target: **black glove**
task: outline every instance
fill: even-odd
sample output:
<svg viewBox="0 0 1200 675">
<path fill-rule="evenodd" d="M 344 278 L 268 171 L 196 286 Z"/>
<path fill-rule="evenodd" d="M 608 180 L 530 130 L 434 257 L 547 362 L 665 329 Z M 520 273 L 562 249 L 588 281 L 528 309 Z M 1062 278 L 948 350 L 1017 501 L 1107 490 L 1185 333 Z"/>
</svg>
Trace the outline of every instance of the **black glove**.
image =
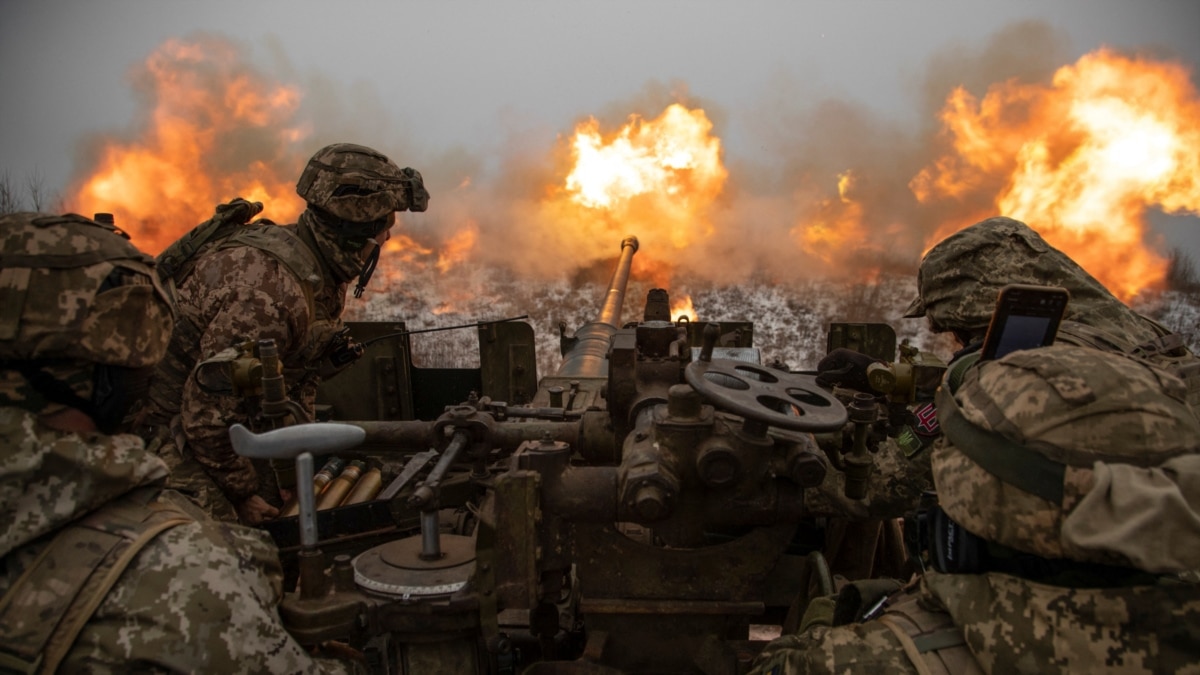
<svg viewBox="0 0 1200 675">
<path fill-rule="evenodd" d="M 867 375 L 867 367 L 874 363 L 882 363 L 883 361 L 846 348 L 839 348 L 832 351 L 818 363 L 817 383 L 828 388 L 837 385 L 863 392 L 872 392 Z"/>
</svg>

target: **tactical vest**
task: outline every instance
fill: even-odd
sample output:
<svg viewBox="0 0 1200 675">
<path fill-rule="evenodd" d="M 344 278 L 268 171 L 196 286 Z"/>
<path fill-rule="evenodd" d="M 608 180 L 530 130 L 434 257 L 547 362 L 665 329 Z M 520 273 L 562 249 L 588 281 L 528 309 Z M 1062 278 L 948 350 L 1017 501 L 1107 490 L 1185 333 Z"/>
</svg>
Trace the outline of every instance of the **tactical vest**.
<svg viewBox="0 0 1200 675">
<path fill-rule="evenodd" d="M 926 609 L 921 605 L 919 595 L 915 593 L 903 597 L 877 620 L 895 635 L 915 669 L 922 675 L 971 675 L 984 672 L 967 646 L 961 629 L 956 626 L 948 613 Z"/>
<path fill-rule="evenodd" d="M 174 526 L 194 522 L 194 518 L 179 505 L 158 497 L 162 492 L 154 486 L 135 490 L 61 529 L 0 600 L 0 673 L 53 673 L 66 656 L 84 627 L 137 554 L 156 537 Z"/>
<path fill-rule="evenodd" d="M 873 605 L 886 599 L 888 603 L 886 611 L 874 620 L 888 629 L 896 637 L 916 671 L 922 675 L 972 675 L 983 672 L 966 643 L 962 630 L 956 626 L 948 613 L 927 606 L 928 601 L 917 583 L 913 583 L 888 598 L 878 594 L 879 587 L 870 580 L 852 582 L 839 593 L 834 625 L 843 625 L 847 621 L 857 621 L 865 609 L 862 605 Z M 856 606 L 847 612 L 846 600 Z"/>
<path fill-rule="evenodd" d="M 333 337 L 343 327 L 340 318 L 330 316 L 325 305 L 317 301 L 323 290 L 326 279 L 318 259 L 292 227 L 272 226 L 246 228 L 234 234 L 219 245 L 217 250 L 241 246 L 249 246 L 263 251 L 275 257 L 295 278 L 305 293 L 310 319 L 307 333 L 301 343 L 301 348 L 292 354 L 285 354 L 283 359 L 284 375 L 288 383 L 293 386 L 314 375 L 313 364 L 320 359 Z"/>
<path fill-rule="evenodd" d="M 237 228 L 203 249 L 199 255 L 242 246 L 249 246 L 265 252 L 277 260 L 295 279 L 304 292 L 311 320 L 299 350 L 282 354 L 284 378 L 292 388 L 316 376 L 314 366 L 342 325 L 340 318 L 330 316 L 324 304 L 317 301 L 325 285 L 325 276 L 317 258 L 292 227 L 252 223 Z M 178 413 L 183 386 L 197 364 L 187 351 L 187 347 L 199 344 L 206 326 L 198 325 L 192 317 L 179 316 L 167 356 L 161 364 L 151 392 L 151 398 L 165 419 L 146 420 L 150 425 L 168 425 L 172 416 Z M 193 275 L 194 264 L 185 266 L 175 280 L 180 286 Z"/>
</svg>

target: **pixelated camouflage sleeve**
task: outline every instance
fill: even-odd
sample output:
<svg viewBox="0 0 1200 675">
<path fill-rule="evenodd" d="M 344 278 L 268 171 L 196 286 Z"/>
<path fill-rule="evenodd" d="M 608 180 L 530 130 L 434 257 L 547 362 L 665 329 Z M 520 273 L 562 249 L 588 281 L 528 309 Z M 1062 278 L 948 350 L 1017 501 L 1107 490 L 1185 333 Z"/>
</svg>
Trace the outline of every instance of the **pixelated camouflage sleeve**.
<svg viewBox="0 0 1200 675">
<path fill-rule="evenodd" d="M 958 626 L 962 626 L 966 642 L 982 664 L 991 664 L 990 672 L 1087 673 L 1113 673 L 1134 674 L 1200 672 L 1200 586 L 1164 578 L 1152 585 L 1117 586 L 1110 588 L 1073 588 L 1041 584 L 999 573 L 979 575 L 950 575 L 930 572 L 924 577 L 930 591 L 944 604 Z"/>
<path fill-rule="evenodd" d="M 911 454 L 894 439 L 888 437 L 872 455 L 872 468 L 868 479 L 866 496 L 858 501 L 844 496 L 845 478 L 843 472 L 830 470 L 821 486 L 804 491 L 805 509 L 812 516 L 845 517 L 857 520 L 901 517 L 917 508 L 923 491 L 933 489 L 929 448 L 919 449 Z"/>
<path fill-rule="evenodd" d="M 282 355 L 295 349 L 307 330 L 309 315 L 307 298 L 295 278 L 269 255 L 247 246 L 219 252 L 206 258 L 184 288 L 187 302 L 208 309 L 201 314 L 208 319 L 200 340 L 200 362 L 228 347 L 248 340 L 275 339 Z M 200 386 L 193 373 L 184 386 L 180 415 L 189 449 L 224 494 L 235 504 L 256 492 L 259 480 L 251 463 L 234 452 L 227 435 L 230 424 L 246 421 L 239 398 L 230 394 L 209 391 Z"/>
<path fill-rule="evenodd" d="M 877 622 L 836 627 L 817 626 L 797 635 L 781 636 L 767 645 L 753 664 L 751 675 L 798 675 L 803 674 L 830 675 L 846 673 L 878 673 L 901 674 L 917 672 L 896 636 L 888 629 Z"/>
</svg>

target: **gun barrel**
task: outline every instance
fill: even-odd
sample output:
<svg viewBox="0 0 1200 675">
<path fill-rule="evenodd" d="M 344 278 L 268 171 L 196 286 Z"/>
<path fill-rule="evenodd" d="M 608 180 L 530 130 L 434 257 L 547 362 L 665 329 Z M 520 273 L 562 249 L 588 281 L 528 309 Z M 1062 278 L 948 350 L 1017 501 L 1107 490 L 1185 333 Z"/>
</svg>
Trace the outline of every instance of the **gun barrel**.
<svg viewBox="0 0 1200 675">
<path fill-rule="evenodd" d="M 638 241 L 636 237 L 630 236 L 622 240 L 620 257 L 605 297 L 605 302 L 598 317 L 597 322 L 609 325 L 615 328 L 619 328 L 622 309 L 630 272 L 632 258 L 638 249 Z"/>
<path fill-rule="evenodd" d="M 597 320 L 580 328 L 575 335 L 576 343 L 565 356 L 557 375 L 565 377 L 598 377 L 606 375 L 607 354 L 611 338 L 620 327 L 622 309 L 629 277 L 632 258 L 638 249 L 638 240 L 633 235 L 624 239 L 621 244 L 621 253 Z"/>
</svg>

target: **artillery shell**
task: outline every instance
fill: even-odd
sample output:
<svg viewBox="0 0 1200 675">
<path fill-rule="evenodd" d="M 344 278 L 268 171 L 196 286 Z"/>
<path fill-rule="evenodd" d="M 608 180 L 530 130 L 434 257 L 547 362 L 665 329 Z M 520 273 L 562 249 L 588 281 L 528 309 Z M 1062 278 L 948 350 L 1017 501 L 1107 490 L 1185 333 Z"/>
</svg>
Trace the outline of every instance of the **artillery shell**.
<svg viewBox="0 0 1200 675">
<path fill-rule="evenodd" d="M 341 473 L 345 464 L 344 460 L 334 457 L 327 461 L 320 471 L 313 477 L 314 495 L 319 496 L 333 479 Z M 296 516 L 299 511 L 298 492 L 288 500 L 280 510 L 280 517 Z"/>
<path fill-rule="evenodd" d="M 342 506 L 347 505 L 361 503 L 373 500 L 382 489 L 382 474 L 380 468 L 372 468 L 360 477 L 350 492 L 341 503 Z"/>
<path fill-rule="evenodd" d="M 346 467 L 338 477 L 331 482 L 321 494 L 316 505 L 317 510 L 324 510 L 338 506 L 345 497 L 351 490 L 354 484 L 360 476 L 365 468 L 365 463 L 355 460 Z"/>
</svg>

